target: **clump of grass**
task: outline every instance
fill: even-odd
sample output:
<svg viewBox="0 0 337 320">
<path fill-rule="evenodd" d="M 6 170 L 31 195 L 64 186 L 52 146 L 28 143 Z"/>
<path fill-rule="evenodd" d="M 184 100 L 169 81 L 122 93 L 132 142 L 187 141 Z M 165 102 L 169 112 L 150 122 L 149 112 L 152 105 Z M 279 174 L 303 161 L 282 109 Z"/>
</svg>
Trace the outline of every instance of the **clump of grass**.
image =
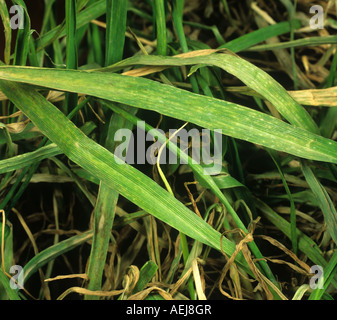
<svg viewBox="0 0 337 320">
<path fill-rule="evenodd" d="M 47 2 L 40 22 L 42 27 L 34 32 L 31 8 L 20 0 L 15 0 L 23 9 L 24 28 L 17 30 L 16 39 L 9 23 L 9 8 L 4 1 L 0 1 L 5 40 L 0 72 L 0 97 L 2 102 L 0 130 L 0 174 L 1 244 L 0 299 L 154 299 L 170 300 L 223 299 L 316 299 L 336 299 L 337 280 L 335 276 L 337 229 L 335 204 L 337 200 L 336 85 L 336 36 L 332 35 L 336 20 L 336 11 L 331 0 L 325 7 L 325 28 L 314 30 L 308 26 L 309 10 L 306 1 L 282 1 L 267 7 L 262 3 L 219 1 L 166 1 L 66 0 L 60 17 L 55 1 Z M 221 154 L 221 171 L 214 175 L 205 174 L 206 163 L 194 163 L 189 145 L 176 144 L 164 133 L 180 129 L 208 129 L 211 149 Z M 141 153 L 137 138 L 149 131 L 160 145 L 159 156 L 168 148 L 181 162 L 165 164 L 120 164 L 115 154 L 122 143 L 131 152 Z M 22 276 L 12 290 L 9 280 L 13 265 L 23 266 Z M 127 142 L 115 139 L 121 129 L 133 130 L 138 136 Z M 320 267 L 324 275 L 318 284 L 313 283 L 314 265 Z M 143 132 L 138 128 L 139 123 L 143 123 Z"/>
</svg>

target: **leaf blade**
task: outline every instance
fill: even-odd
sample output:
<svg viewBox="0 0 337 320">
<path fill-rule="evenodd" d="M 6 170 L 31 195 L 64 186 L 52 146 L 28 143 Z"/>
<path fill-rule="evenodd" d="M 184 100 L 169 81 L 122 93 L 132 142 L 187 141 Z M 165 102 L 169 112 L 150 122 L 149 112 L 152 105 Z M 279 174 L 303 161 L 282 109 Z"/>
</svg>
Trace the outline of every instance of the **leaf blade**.
<svg viewBox="0 0 337 320">
<path fill-rule="evenodd" d="M 337 142 L 322 137 L 300 128 L 296 128 L 282 121 L 258 111 L 232 103 L 217 99 L 199 95 L 158 83 L 147 79 L 128 77 L 122 75 L 74 70 L 60 70 L 54 69 L 2 66 L 0 70 L 0 78 L 8 80 L 23 82 L 73 92 L 80 92 L 107 100 L 114 101 L 140 108 L 155 111 L 168 116 L 191 122 L 209 129 L 221 129 L 223 134 L 298 156 L 307 159 L 328 162 L 337 163 L 337 156 L 335 151 L 337 147 Z M 163 99 L 167 95 L 171 99 Z"/>
</svg>

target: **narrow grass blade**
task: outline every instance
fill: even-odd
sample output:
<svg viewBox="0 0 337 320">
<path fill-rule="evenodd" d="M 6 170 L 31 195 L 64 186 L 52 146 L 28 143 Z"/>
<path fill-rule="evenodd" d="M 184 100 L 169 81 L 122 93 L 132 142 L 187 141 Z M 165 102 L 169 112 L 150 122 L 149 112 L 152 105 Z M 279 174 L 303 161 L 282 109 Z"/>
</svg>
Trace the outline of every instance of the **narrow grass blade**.
<svg viewBox="0 0 337 320">
<path fill-rule="evenodd" d="M 66 51 L 66 69 L 77 69 L 78 65 L 77 51 L 76 32 L 76 0 L 66 0 L 66 34 L 67 38 Z M 65 114 L 68 114 L 77 104 L 78 96 L 74 93 L 66 93 L 65 106 Z"/>
<path fill-rule="evenodd" d="M 278 43 L 272 44 L 257 45 L 249 48 L 248 47 L 247 51 L 264 51 L 268 50 L 285 49 L 299 47 L 316 46 L 320 46 L 326 44 L 336 44 L 337 42 L 337 36 L 323 36 L 321 37 L 311 37 L 298 39 L 290 41 L 286 41 Z"/>
<path fill-rule="evenodd" d="M 331 65 L 330 70 L 330 72 L 326 80 L 325 80 L 327 88 L 328 87 L 332 87 L 334 84 L 337 77 L 336 78 L 337 68 L 337 51 L 334 55 Z"/>
<path fill-rule="evenodd" d="M 318 201 L 326 222 L 329 233 L 333 240 L 337 245 L 337 213 L 333 203 L 325 189 L 318 180 L 310 168 L 306 163 L 302 162 L 302 170 L 306 180 L 308 183 L 311 189 Z"/>
<path fill-rule="evenodd" d="M 90 48 L 90 52 L 88 55 L 88 63 L 92 62 L 91 59 L 97 63 L 101 66 L 104 66 L 104 51 L 102 47 L 101 46 L 103 36 L 102 38 L 98 25 L 92 24 L 91 27 L 91 32 L 88 32 L 88 42 L 93 43 L 92 48 Z M 92 51 L 92 57 L 89 56 Z"/>
<path fill-rule="evenodd" d="M 295 30 L 293 25 L 293 21 L 295 17 L 296 12 L 297 0 L 294 0 L 294 4 L 289 0 L 280 0 L 287 9 L 289 17 L 291 29 L 290 32 L 290 41 L 294 41 L 294 34 Z M 294 83 L 294 87 L 296 91 L 298 88 L 298 82 L 296 69 L 297 67 L 295 57 L 295 52 L 294 47 L 290 47 L 290 53 L 292 65 L 292 76 Z"/>
<path fill-rule="evenodd" d="M 177 33 L 178 39 L 180 43 L 183 52 L 188 52 L 188 47 L 183 27 L 183 16 L 184 0 L 173 0 L 172 16 L 175 29 Z"/>
<path fill-rule="evenodd" d="M 150 282 L 155 275 L 158 269 L 158 267 L 154 262 L 150 260 L 144 264 L 140 270 L 139 279 L 132 293 L 133 294 L 134 294 L 141 291 L 145 289 L 146 285 Z"/>
<path fill-rule="evenodd" d="M 184 0 L 173 0 L 172 16 L 174 27 L 183 53 L 187 53 L 189 50 L 186 37 L 185 36 L 183 24 L 183 16 Z M 199 93 L 199 89 L 197 81 L 194 75 L 190 76 L 190 81 L 192 86 L 193 92 L 198 93 Z"/>
<path fill-rule="evenodd" d="M 229 189 L 237 187 L 245 187 L 245 185 L 244 185 L 230 175 L 229 174 L 227 175 L 220 175 L 212 177 L 214 181 L 219 189 Z M 204 187 L 208 187 L 208 185 L 203 183 L 204 182 L 200 181 L 202 186 Z"/>
<path fill-rule="evenodd" d="M 164 0 L 155 0 L 154 3 L 156 21 L 157 41 L 157 54 L 159 55 L 166 56 L 167 50 L 167 41 L 166 28 L 166 24 L 165 5 Z"/>
<path fill-rule="evenodd" d="M 3 138 L 6 142 L 6 157 L 10 158 L 14 156 L 15 152 L 14 147 L 10 134 L 6 125 L 1 122 L 0 123 L 0 138 Z"/>
<path fill-rule="evenodd" d="M 275 24 L 261 28 L 252 32 L 248 33 L 229 42 L 225 44 L 220 46 L 219 48 L 226 48 L 234 52 L 238 52 L 243 51 L 253 46 L 270 38 L 274 37 L 290 32 L 291 28 L 290 22 L 281 22 L 276 24 Z M 301 24 L 299 20 L 293 20 L 293 28 L 297 29 L 301 27 Z"/>
<path fill-rule="evenodd" d="M 190 25 L 190 26 L 206 30 L 208 30 L 212 31 L 215 38 L 219 45 L 221 45 L 221 46 L 225 44 L 225 41 L 218 28 L 216 25 L 209 26 L 205 25 L 195 22 L 187 21 L 183 21 L 184 25 Z M 201 44 L 200 42 L 200 45 L 204 45 L 206 44 Z"/>
<path fill-rule="evenodd" d="M 92 238 L 92 231 L 88 231 L 71 237 L 47 248 L 36 255 L 25 265 L 23 270 L 24 274 L 24 281 L 26 282 L 33 274 L 37 272 L 39 268 L 43 267 L 45 265 L 50 261 L 65 253 L 70 251 L 89 240 Z"/>
<path fill-rule="evenodd" d="M 283 184 L 289 199 L 290 205 L 290 215 L 291 241 L 293 250 L 295 254 L 297 254 L 298 244 L 297 234 L 296 229 L 296 213 L 294 200 L 290 190 L 287 182 L 285 178 L 279 163 L 277 153 L 273 151 L 269 150 L 269 153 L 279 172 Z"/>
<path fill-rule="evenodd" d="M 3 272 L 1 268 L 0 270 L 0 282 L 8 296 L 9 299 L 12 300 L 21 300 L 16 291 L 11 288 L 10 285 L 10 280 Z"/>
<path fill-rule="evenodd" d="M 293 300 L 302 300 L 302 299 L 304 295 L 310 288 L 311 287 L 307 284 L 304 284 L 300 286 L 296 291 L 292 299 Z"/>
<path fill-rule="evenodd" d="M 28 15 L 26 6 L 23 0 L 15 0 L 16 3 L 22 8 L 24 16 L 22 17 L 23 21 L 23 28 L 19 28 L 16 40 L 16 45 L 14 55 L 14 59 L 13 64 L 16 65 L 26 65 L 27 58 L 29 50 L 29 46 L 31 35 L 30 24 L 30 20 L 29 15 Z"/>
<path fill-rule="evenodd" d="M 107 16 L 106 41 L 105 65 L 107 66 L 117 62 L 121 60 L 123 56 L 126 26 L 127 6 L 127 1 L 111 0 L 107 0 L 107 4 L 106 8 Z"/>
<path fill-rule="evenodd" d="M 2 21 L 4 28 L 5 43 L 4 52 L 4 60 L 5 64 L 10 64 L 11 43 L 12 35 L 12 30 L 10 24 L 10 19 L 7 7 L 5 0 L 0 0 L 0 13 Z"/>
<path fill-rule="evenodd" d="M 118 198 L 118 193 L 103 183 L 101 183 L 97 200 L 95 205 L 94 216 L 93 239 L 87 272 L 89 279 L 88 289 L 94 291 L 101 290 L 102 282 L 102 277 L 106 260 L 106 256 L 111 233 L 111 230 L 114 219 L 115 212 L 115 208 Z M 96 300 L 100 297 L 94 296 L 86 295 L 84 300 Z"/>
<path fill-rule="evenodd" d="M 333 134 L 337 125 L 337 108 L 330 108 L 326 113 L 320 124 L 320 128 L 322 133 L 322 136 L 330 138 L 333 137 Z"/>
</svg>

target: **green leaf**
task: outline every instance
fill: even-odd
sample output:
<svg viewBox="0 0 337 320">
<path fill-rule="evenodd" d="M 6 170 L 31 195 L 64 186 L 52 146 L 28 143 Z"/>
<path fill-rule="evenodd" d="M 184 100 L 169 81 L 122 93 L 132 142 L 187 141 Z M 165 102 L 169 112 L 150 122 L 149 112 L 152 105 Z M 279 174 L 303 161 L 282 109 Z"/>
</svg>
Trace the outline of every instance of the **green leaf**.
<svg viewBox="0 0 337 320">
<path fill-rule="evenodd" d="M 87 231 L 71 237 L 68 239 L 59 242 L 55 244 L 40 252 L 36 255 L 25 265 L 23 270 L 24 274 L 24 280 L 25 282 L 40 268 L 47 264 L 48 262 L 53 260 L 59 256 L 71 250 L 84 243 L 92 238 L 92 231 Z"/>
<path fill-rule="evenodd" d="M 0 79 L 23 82 L 72 92 L 80 92 L 90 95 L 140 108 L 152 110 L 171 117 L 194 123 L 202 127 L 212 129 L 221 129 L 223 134 L 298 156 L 303 158 L 320 161 L 337 163 L 336 142 L 303 129 L 297 128 L 271 116 L 236 104 L 213 98 L 202 96 L 146 79 L 129 77 L 116 74 L 82 71 L 39 68 L 16 67 L 2 66 L 0 70 Z M 309 121 L 304 120 L 311 118 L 302 107 L 295 102 L 287 93 L 283 95 L 284 89 L 271 79 L 268 88 L 264 76 L 260 79 L 255 72 L 248 77 L 253 77 L 253 86 L 264 92 L 276 105 L 280 111 L 287 109 L 286 113 L 291 112 L 293 121 L 302 126 L 305 122 L 310 128 Z M 230 55 L 221 55 L 221 57 L 214 57 L 217 61 L 226 57 L 234 57 Z M 181 64 L 180 59 L 172 58 L 170 62 L 176 60 L 176 64 Z M 301 118 L 302 113 L 308 116 Z M 208 56 L 208 60 L 214 59 Z M 193 63 L 190 59 L 188 63 Z M 240 63 L 237 68 L 241 67 Z"/>
<path fill-rule="evenodd" d="M 318 128 L 306 110 L 293 99 L 283 87 L 268 74 L 259 68 L 247 61 L 230 52 L 227 54 L 214 54 L 189 58 L 166 57 L 146 56 L 132 57 L 114 65 L 106 70 L 123 67 L 141 64 L 147 65 L 162 66 L 200 65 L 206 65 L 219 67 L 235 76 L 243 82 L 249 87 L 257 92 L 267 100 L 271 102 L 277 109 L 292 125 L 300 127 L 315 133 L 319 132 Z"/>
<path fill-rule="evenodd" d="M 19 28 L 18 30 L 18 34 L 16 40 L 16 44 L 13 64 L 16 65 L 24 65 L 26 64 L 29 48 L 29 44 L 31 36 L 30 27 L 30 19 L 27 10 L 26 6 L 23 0 L 15 0 L 16 3 L 22 7 L 24 14 L 23 25 L 23 29 Z"/>
<path fill-rule="evenodd" d="M 77 43 L 76 38 L 76 0 L 66 0 L 65 12 L 66 18 L 66 40 L 67 38 L 66 47 L 66 69 L 77 69 L 78 65 Z M 68 114 L 77 104 L 78 97 L 77 94 L 71 93 L 66 93 L 65 104 L 65 113 Z"/>
<path fill-rule="evenodd" d="M 233 52 L 237 52 L 242 51 L 268 39 L 274 37 L 290 32 L 291 28 L 297 29 L 301 27 L 301 24 L 299 20 L 293 20 L 293 26 L 291 26 L 290 22 L 286 21 L 267 26 L 246 34 L 231 41 L 219 47 L 220 48 L 227 48 Z"/>
<path fill-rule="evenodd" d="M 291 237 L 292 247 L 295 254 L 297 254 L 297 250 L 298 244 L 297 244 L 296 223 L 296 214 L 295 205 L 293 197 L 286 180 L 285 178 L 279 162 L 278 154 L 272 150 L 268 150 L 269 153 L 278 170 L 283 184 L 289 199 L 290 205 L 290 215 L 291 233 Z"/>
<path fill-rule="evenodd" d="M 12 300 L 21 300 L 16 291 L 11 288 L 10 285 L 10 281 L 8 277 L 3 273 L 2 269 L 0 269 L 0 283 L 3 287 L 8 296 L 9 299 Z"/>
<path fill-rule="evenodd" d="M 331 200 L 327 192 L 318 180 L 308 165 L 302 162 L 302 170 L 306 180 L 308 183 L 318 202 L 324 216 L 329 233 L 333 240 L 337 245 L 337 213 L 334 204 Z"/>
<path fill-rule="evenodd" d="M 105 65 L 107 66 L 117 62 L 121 60 L 123 56 L 124 48 L 126 26 L 127 8 L 127 1 L 111 0 L 106 0 L 107 5 L 106 7 L 107 17 L 106 40 L 106 44 Z"/>
<path fill-rule="evenodd" d="M 149 261 L 145 263 L 140 270 L 139 279 L 132 293 L 133 294 L 134 294 L 141 291 L 145 289 L 146 285 L 150 282 L 155 275 L 158 269 L 158 267 L 153 261 Z"/>
<path fill-rule="evenodd" d="M 155 0 L 154 3 L 155 14 L 156 20 L 157 42 L 157 54 L 160 55 L 165 56 L 167 52 L 167 39 L 166 30 L 167 32 L 166 22 L 165 7 L 164 0 Z"/>
<path fill-rule="evenodd" d="M 4 53 L 4 58 L 5 64 L 10 64 L 11 43 L 12 35 L 12 31 L 10 23 L 10 19 L 7 7 L 5 0 L 0 0 L 0 14 L 2 21 L 4 29 L 5 42 Z"/>
<path fill-rule="evenodd" d="M 220 174 L 222 175 L 214 176 L 213 179 L 219 189 L 226 189 L 238 187 L 245 187 L 244 185 L 237 180 L 231 176 L 227 174 L 228 175 Z M 200 181 L 201 185 L 204 187 L 209 187 L 202 181 Z"/>
</svg>

